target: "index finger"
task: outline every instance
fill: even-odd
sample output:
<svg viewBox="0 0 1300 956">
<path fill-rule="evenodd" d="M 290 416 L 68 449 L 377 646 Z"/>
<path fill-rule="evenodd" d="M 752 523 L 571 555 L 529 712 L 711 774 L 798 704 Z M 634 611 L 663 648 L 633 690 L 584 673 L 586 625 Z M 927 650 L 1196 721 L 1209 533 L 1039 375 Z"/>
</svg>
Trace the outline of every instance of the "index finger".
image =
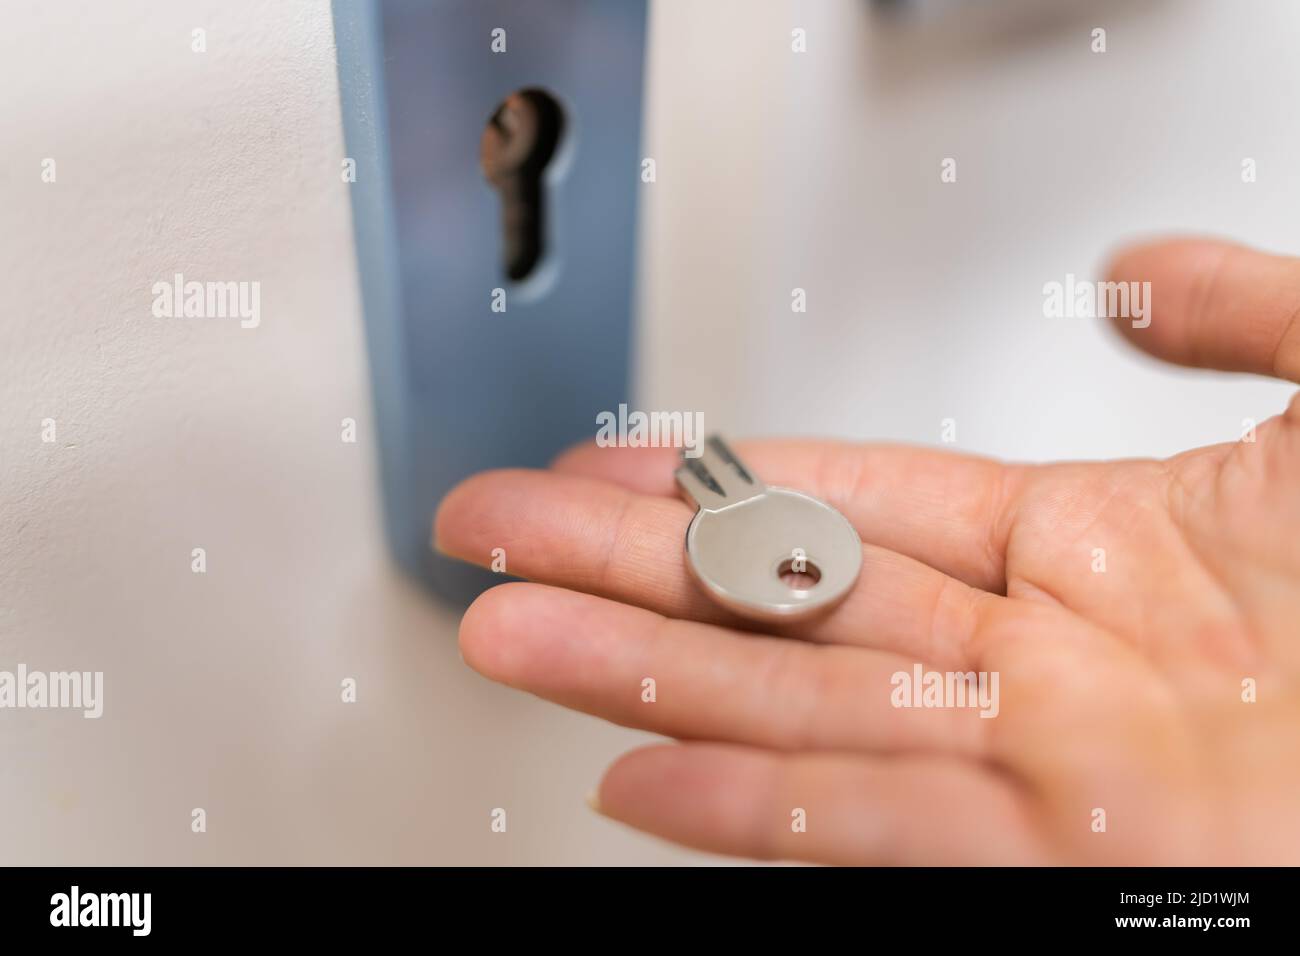
<svg viewBox="0 0 1300 956">
<path fill-rule="evenodd" d="M 836 508 L 854 525 L 863 541 L 910 557 L 976 588 L 1000 594 L 1006 591 L 1005 551 L 1023 467 L 920 447 L 796 439 L 734 442 L 737 452 L 767 484 L 790 487 L 811 494 Z M 556 471 L 607 480 L 642 494 L 677 496 L 673 476 L 679 452 L 672 448 L 601 448 L 589 442 L 566 451 L 552 466 Z"/>
</svg>

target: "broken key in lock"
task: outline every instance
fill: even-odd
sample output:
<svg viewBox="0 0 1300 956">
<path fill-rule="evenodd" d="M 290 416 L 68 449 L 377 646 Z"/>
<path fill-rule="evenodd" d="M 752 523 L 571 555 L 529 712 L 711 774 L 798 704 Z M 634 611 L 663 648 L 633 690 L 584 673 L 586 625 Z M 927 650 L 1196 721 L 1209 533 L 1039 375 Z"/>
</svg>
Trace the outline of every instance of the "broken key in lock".
<svg viewBox="0 0 1300 956">
<path fill-rule="evenodd" d="M 502 206 L 504 272 L 513 281 L 521 281 L 530 275 L 544 253 L 545 231 L 545 185 L 542 175 L 555 156 L 563 128 L 563 111 L 556 99 L 544 90 L 529 88 L 513 93 L 505 99 L 489 119 L 481 140 L 480 161 L 485 176 L 499 194 Z"/>
<path fill-rule="evenodd" d="M 694 578 L 714 600 L 742 616 L 772 623 L 803 619 L 827 610 L 843 600 L 859 576 L 862 560 L 861 540 L 852 525 L 836 510 L 813 497 L 794 490 L 764 485 L 717 434 L 709 437 L 699 458 L 684 456 L 674 475 L 680 488 L 699 509 L 686 531 L 686 562 Z"/>
</svg>

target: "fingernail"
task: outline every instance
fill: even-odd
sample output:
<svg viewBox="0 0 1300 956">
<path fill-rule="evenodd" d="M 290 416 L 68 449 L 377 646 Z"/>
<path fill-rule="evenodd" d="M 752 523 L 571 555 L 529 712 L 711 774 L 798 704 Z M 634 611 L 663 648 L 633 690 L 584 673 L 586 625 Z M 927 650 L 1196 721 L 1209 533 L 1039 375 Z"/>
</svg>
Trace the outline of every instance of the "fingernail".
<svg viewBox="0 0 1300 956">
<path fill-rule="evenodd" d="M 598 791 L 593 788 L 586 796 L 586 802 L 591 809 L 598 814 L 602 813 Z"/>
</svg>

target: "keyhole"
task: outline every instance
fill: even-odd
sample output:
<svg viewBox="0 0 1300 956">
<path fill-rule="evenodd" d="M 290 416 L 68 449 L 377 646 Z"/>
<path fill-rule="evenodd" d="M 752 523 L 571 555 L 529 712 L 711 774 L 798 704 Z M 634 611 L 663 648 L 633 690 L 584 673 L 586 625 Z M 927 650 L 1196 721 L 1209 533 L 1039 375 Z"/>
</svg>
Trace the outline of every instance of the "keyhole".
<svg viewBox="0 0 1300 956">
<path fill-rule="evenodd" d="M 808 590 L 815 586 L 821 579 L 820 569 L 809 559 L 802 559 L 803 570 L 799 571 L 794 570 L 795 563 L 793 558 L 787 558 L 778 566 L 777 573 L 783 582 L 793 590 L 802 591 Z"/>
<path fill-rule="evenodd" d="M 507 96 L 488 120 L 481 142 L 481 164 L 486 178 L 499 194 L 502 206 L 502 251 L 504 272 L 511 281 L 522 281 L 532 273 L 545 254 L 545 231 L 546 221 L 544 172 L 556 153 L 563 132 L 564 116 L 560 104 L 551 94 L 539 88 L 525 88 Z"/>
</svg>

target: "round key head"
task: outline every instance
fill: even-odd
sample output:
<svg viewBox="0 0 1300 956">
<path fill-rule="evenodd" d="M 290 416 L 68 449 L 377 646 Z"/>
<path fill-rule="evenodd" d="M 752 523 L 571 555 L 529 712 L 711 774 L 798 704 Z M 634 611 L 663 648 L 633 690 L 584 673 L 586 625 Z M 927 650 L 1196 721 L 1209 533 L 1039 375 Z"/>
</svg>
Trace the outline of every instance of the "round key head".
<svg viewBox="0 0 1300 956">
<path fill-rule="evenodd" d="M 830 609 L 847 595 L 859 576 L 862 560 L 861 540 L 853 527 L 838 511 L 813 497 L 794 490 L 768 486 L 753 496 L 717 510 L 701 508 L 690 523 L 686 538 L 687 563 L 697 581 L 715 600 L 745 617 L 771 622 L 788 621 L 817 615 Z"/>
</svg>

